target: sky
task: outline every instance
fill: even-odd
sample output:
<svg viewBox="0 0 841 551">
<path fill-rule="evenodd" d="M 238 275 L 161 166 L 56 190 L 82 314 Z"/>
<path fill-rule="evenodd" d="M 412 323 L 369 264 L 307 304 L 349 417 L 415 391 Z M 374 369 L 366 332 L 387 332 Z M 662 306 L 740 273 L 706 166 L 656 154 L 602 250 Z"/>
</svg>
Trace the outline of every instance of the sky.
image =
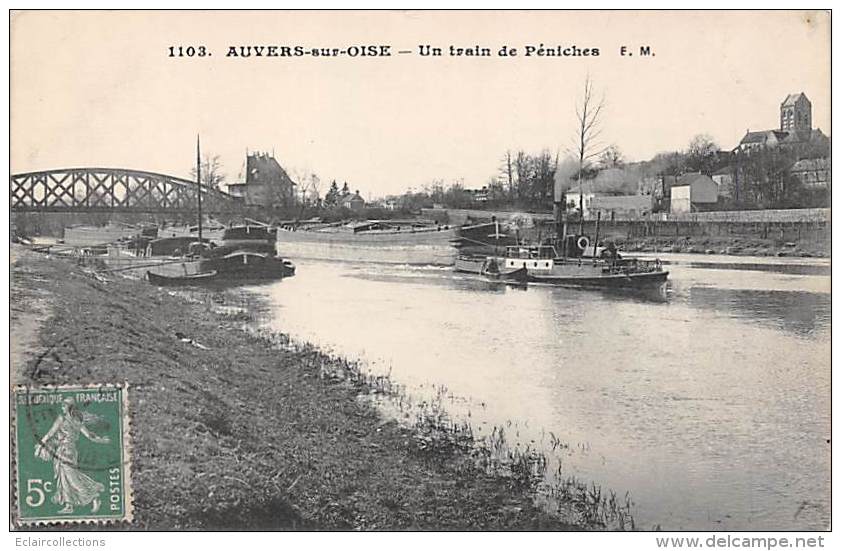
<svg viewBox="0 0 841 551">
<path fill-rule="evenodd" d="M 778 128 L 780 103 L 788 93 L 805 92 L 813 104 L 813 125 L 830 135 L 830 20 L 826 13 L 799 11 L 749 12 L 397 12 L 72 12 L 14 12 L 11 27 L 11 167 L 13 173 L 71 167 L 133 168 L 186 177 L 194 164 L 196 135 L 200 133 L 203 153 L 219 156 L 228 181 L 238 181 L 247 151 L 272 152 L 293 177 L 317 173 L 323 194 L 333 178 L 370 198 L 420 189 L 434 180 L 462 181 L 466 187 L 480 187 L 498 172 L 506 150 L 565 154 L 572 145 L 576 127 L 575 111 L 587 74 L 606 101 L 601 123 L 603 144 L 616 144 L 629 160 L 646 160 L 658 152 L 684 149 L 695 134 L 708 133 L 724 150 L 734 147 L 747 130 Z M 229 46 L 339 47 L 389 45 L 391 57 L 226 57 Z M 599 56 L 525 57 L 525 46 L 598 48 Z M 170 46 L 205 45 L 210 57 L 168 57 Z M 449 46 L 491 48 L 491 57 L 448 56 Z M 443 57 L 419 56 L 421 44 L 443 48 Z M 503 45 L 517 48 L 518 56 L 496 56 Z M 639 47 L 649 46 L 654 56 L 639 56 Z M 620 56 L 623 44 L 633 56 Z"/>
</svg>

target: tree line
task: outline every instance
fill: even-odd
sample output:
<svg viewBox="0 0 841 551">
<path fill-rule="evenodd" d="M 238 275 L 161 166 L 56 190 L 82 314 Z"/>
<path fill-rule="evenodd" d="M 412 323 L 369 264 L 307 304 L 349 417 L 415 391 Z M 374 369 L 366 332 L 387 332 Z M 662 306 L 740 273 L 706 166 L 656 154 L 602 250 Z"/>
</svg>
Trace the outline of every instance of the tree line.
<svg viewBox="0 0 841 551">
<path fill-rule="evenodd" d="M 588 191 L 612 194 L 653 194 L 659 184 L 661 194 L 666 181 L 672 183 L 683 174 L 696 172 L 712 176 L 724 168 L 733 177 L 732 189 L 720 198 L 717 209 L 792 208 L 829 205 L 829 190 L 811 188 L 790 171 L 798 159 L 829 158 L 830 143 L 826 142 L 807 143 L 747 151 L 724 151 L 708 134 L 698 134 L 692 138 L 685 149 L 659 153 L 647 161 L 627 162 L 619 146 L 602 141 L 602 124 L 607 105 L 604 94 L 598 94 L 589 76 L 585 79 L 582 93 L 575 107 L 575 125 L 562 156 L 560 149 L 529 152 L 521 149 L 504 151 L 497 170 L 481 187 L 465 185 L 464 180 L 433 180 L 417 191 L 411 188 L 401 195 L 388 197 L 400 210 L 407 211 L 438 205 L 450 208 L 482 208 L 551 211 L 555 200 L 566 203 L 563 197 L 555 198 L 556 188 L 564 192 L 582 188 L 582 183 L 589 183 Z M 351 192 L 346 182 L 340 189 L 335 179 L 323 197 L 319 195 L 319 178 L 314 174 L 297 175 L 301 205 L 318 208 L 336 208 Z M 220 188 L 224 182 L 217 156 L 206 158 L 202 164 L 203 182 Z M 611 169 L 617 171 L 622 185 L 611 183 L 601 189 L 594 183 L 599 173 Z M 579 209 L 583 209 L 583 197 L 579 195 Z M 660 208 L 668 208 L 668 203 L 659 203 Z"/>
</svg>

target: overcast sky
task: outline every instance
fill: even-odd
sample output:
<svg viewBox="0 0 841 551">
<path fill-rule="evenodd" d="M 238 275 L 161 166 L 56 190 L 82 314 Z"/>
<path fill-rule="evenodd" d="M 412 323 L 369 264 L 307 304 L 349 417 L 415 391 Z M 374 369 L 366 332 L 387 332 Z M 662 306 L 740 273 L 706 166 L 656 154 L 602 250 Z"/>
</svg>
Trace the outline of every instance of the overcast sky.
<svg viewBox="0 0 841 551">
<path fill-rule="evenodd" d="M 830 134 L 829 17 L 816 12 L 651 12 L 367 13 L 23 12 L 12 17 L 12 172 L 83 166 L 135 168 L 187 177 L 195 158 L 195 135 L 201 133 L 203 153 L 219 154 L 229 181 L 237 180 L 247 149 L 272 152 L 291 173 L 315 172 L 322 178 L 322 194 L 331 179 L 347 182 L 367 198 L 421 187 L 434 179 L 463 180 L 467 187 L 479 187 L 496 173 L 506 149 L 565 151 L 570 146 L 575 124 L 575 106 L 588 73 L 606 98 L 603 138 L 617 145 L 631 161 L 646 159 L 661 151 L 685 148 L 694 134 L 709 133 L 722 148 L 732 148 L 746 131 L 779 127 L 779 104 L 788 93 L 804 91 L 813 103 L 813 124 Z M 225 58 L 229 45 L 274 45 L 345 48 L 355 45 L 391 45 L 394 56 L 385 58 Z M 421 44 L 490 47 L 494 54 L 505 44 L 519 49 L 518 57 L 421 57 L 416 53 Z M 598 57 L 524 57 L 525 45 L 599 48 Z M 168 58 L 168 46 L 206 45 L 212 57 Z M 650 45 L 654 57 L 638 56 L 641 45 Z M 634 57 L 620 57 L 620 46 L 627 45 Z"/>
</svg>

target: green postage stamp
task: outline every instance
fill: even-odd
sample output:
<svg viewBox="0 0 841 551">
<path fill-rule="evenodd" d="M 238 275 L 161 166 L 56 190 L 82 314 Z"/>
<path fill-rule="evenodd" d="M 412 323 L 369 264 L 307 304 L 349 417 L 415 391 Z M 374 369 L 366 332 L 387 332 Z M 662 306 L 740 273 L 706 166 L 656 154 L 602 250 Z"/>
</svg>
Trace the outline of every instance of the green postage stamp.
<svg viewBox="0 0 841 551">
<path fill-rule="evenodd" d="M 131 521 L 132 514 L 128 402 L 126 385 L 15 387 L 13 394 L 15 425 L 15 499 L 18 524 Z"/>
</svg>

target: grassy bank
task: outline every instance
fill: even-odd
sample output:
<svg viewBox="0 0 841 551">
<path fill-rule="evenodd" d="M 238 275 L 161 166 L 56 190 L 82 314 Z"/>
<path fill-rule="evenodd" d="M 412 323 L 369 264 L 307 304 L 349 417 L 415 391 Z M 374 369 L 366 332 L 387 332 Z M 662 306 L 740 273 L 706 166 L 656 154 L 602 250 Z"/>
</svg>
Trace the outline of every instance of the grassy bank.
<svg viewBox="0 0 841 551">
<path fill-rule="evenodd" d="M 600 497 L 591 503 L 573 486 L 555 488 L 559 505 L 581 512 L 577 526 L 534 505 L 534 479 L 514 469 L 489 471 L 468 429 L 451 424 L 441 415 L 426 415 L 412 428 L 386 419 L 359 394 L 392 392 L 387 381 L 366 379 L 353 364 L 306 346 L 289 346 L 284 336 L 255 333 L 250 323 L 253 305 L 249 297 L 233 291 L 174 292 L 34 253 L 21 256 L 12 266 L 12 288 L 49 296 L 50 316 L 41 323 L 36 350 L 17 371 L 19 382 L 41 384 L 120 382 L 130 383 L 136 529 L 473 529 L 496 530 L 600 528 Z M 518 459 L 524 472 L 541 462 L 538 454 Z"/>
<path fill-rule="evenodd" d="M 599 241 L 609 240 L 614 242 L 622 253 L 642 252 L 675 252 L 705 254 L 722 254 L 736 256 L 775 256 L 829 258 L 831 251 L 830 227 L 819 230 L 812 228 L 799 233 L 794 225 L 786 225 L 782 233 L 776 224 L 763 235 L 762 224 L 747 228 L 736 228 L 732 234 L 725 230 L 704 229 L 703 223 L 678 225 L 673 223 L 668 227 L 649 225 L 647 236 L 643 234 L 643 222 L 618 222 L 614 224 L 606 220 L 600 225 L 598 233 Z M 535 243 L 554 234 L 554 225 L 545 222 L 520 231 L 520 238 Z M 582 232 L 592 240 L 597 233 L 595 221 L 587 221 Z M 569 223 L 568 232 L 577 234 L 582 233 L 577 223 Z"/>
<path fill-rule="evenodd" d="M 617 246 L 624 252 L 664 252 L 706 254 L 720 254 L 738 256 L 766 256 L 816 258 L 825 258 L 830 256 L 828 243 L 823 243 L 805 240 L 789 242 L 769 239 L 753 239 L 733 236 L 729 237 L 696 236 L 692 237 L 669 238 L 663 237 L 629 238 L 616 238 Z"/>
</svg>

